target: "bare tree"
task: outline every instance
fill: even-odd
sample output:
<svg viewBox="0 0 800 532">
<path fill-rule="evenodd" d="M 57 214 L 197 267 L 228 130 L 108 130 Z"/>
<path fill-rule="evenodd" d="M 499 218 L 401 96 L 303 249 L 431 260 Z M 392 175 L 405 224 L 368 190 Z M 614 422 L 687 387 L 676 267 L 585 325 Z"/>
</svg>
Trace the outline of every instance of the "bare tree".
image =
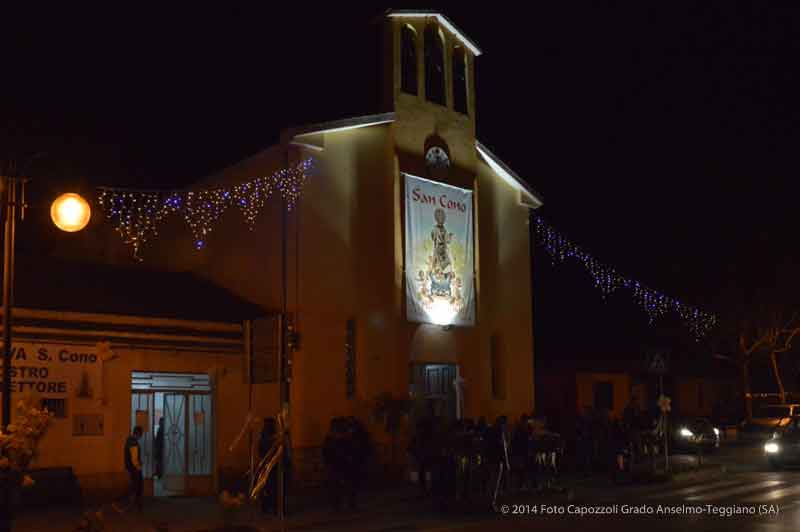
<svg viewBox="0 0 800 532">
<path fill-rule="evenodd" d="M 786 402 L 787 393 L 780 370 L 779 355 L 792 352 L 793 341 L 800 332 L 800 305 L 796 296 L 797 288 L 793 265 L 787 262 L 770 262 L 766 259 L 763 265 L 751 266 L 745 270 L 731 268 L 723 288 L 717 296 L 719 323 L 710 339 L 710 346 L 716 357 L 730 360 L 739 367 L 747 419 L 752 419 L 753 401 L 751 371 L 753 364 L 763 357 L 769 361 L 782 404 Z"/>
</svg>

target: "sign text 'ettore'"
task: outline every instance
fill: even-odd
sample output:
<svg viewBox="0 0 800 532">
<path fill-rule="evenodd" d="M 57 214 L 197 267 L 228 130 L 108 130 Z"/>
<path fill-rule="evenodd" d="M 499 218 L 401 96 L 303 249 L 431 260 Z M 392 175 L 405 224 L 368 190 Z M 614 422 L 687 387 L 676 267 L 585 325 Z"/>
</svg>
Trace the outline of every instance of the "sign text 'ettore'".
<svg viewBox="0 0 800 532">
<path fill-rule="evenodd" d="M 22 343 L 11 346 L 11 393 L 34 392 L 56 397 L 74 396 L 91 397 L 98 382 L 101 363 L 96 347 L 55 345 L 51 344 Z M 0 361 L 2 358 L 2 350 L 0 350 Z"/>
</svg>

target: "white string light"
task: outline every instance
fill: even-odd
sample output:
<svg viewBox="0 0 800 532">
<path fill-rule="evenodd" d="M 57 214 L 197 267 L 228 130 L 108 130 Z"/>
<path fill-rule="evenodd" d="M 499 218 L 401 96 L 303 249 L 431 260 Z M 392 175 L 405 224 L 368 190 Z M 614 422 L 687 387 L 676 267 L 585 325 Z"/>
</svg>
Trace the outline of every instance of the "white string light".
<svg viewBox="0 0 800 532">
<path fill-rule="evenodd" d="M 635 301 L 643 308 L 651 324 L 671 312 L 676 313 L 684 322 L 697 341 L 702 340 L 716 325 L 717 317 L 713 314 L 685 304 L 678 300 L 643 285 L 638 281 L 627 278 L 618 273 L 614 268 L 601 263 L 581 248 L 556 231 L 539 216 L 533 214 L 534 228 L 538 242 L 542 245 L 554 261 L 563 262 L 568 258 L 573 258 L 579 261 L 590 274 L 596 287 L 600 289 L 604 298 L 618 289 L 623 288 L 631 290 Z"/>
<path fill-rule="evenodd" d="M 128 190 L 109 188 L 99 188 L 99 204 L 122 238 L 124 243 L 132 246 L 135 258 L 139 258 L 139 251 L 148 240 L 158 235 L 157 228 L 168 215 L 180 214 L 191 230 L 196 249 L 200 250 L 205 246 L 209 235 L 228 208 L 234 204 L 240 209 L 250 230 L 254 228 L 257 219 L 267 200 L 275 190 L 279 191 L 287 209 L 291 211 L 299 200 L 306 180 L 313 168 L 313 160 L 309 158 L 290 168 L 279 170 L 269 176 L 259 177 L 235 186 L 195 191 L 179 191 L 163 192 Z"/>
</svg>

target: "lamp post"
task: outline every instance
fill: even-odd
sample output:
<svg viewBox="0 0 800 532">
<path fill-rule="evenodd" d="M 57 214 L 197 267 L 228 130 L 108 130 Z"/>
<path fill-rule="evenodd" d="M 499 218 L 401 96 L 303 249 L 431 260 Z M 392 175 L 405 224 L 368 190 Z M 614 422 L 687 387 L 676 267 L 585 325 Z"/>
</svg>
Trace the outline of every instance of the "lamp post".
<svg viewBox="0 0 800 532">
<path fill-rule="evenodd" d="M 2 388 L 2 429 L 5 433 L 11 420 L 11 393 L 12 315 L 14 284 L 16 218 L 19 212 L 20 220 L 24 220 L 24 216 L 27 205 L 25 201 L 25 188 L 26 178 L 5 176 L 0 178 L 3 192 L 4 237 L 3 250 L 3 297 L 2 301 L 3 319 L 2 341 L 3 345 Z M 58 228 L 67 232 L 78 232 L 87 225 L 91 216 L 91 210 L 86 200 L 77 194 L 67 193 L 58 197 L 51 206 L 51 219 Z"/>
</svg>

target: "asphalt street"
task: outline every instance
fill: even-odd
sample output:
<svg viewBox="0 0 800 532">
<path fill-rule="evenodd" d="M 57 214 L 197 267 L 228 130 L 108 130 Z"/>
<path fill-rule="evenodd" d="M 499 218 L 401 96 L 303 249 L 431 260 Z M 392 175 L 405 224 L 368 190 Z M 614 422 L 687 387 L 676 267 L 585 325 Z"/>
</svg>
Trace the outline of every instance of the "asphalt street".
<svg viewBox="0 0 800 532">
<path fill-rule="evenodd" d="M 576 491 L 570 500 L 566 496 L 546 499 L 535 496 L 517 496 L 505 501 L 499 512 L 495 514 L 436 516 L 421 512 L 416 515 L 394 515 L 325 530 L 390 531 L 417 530 L 437 531 L 530 530 L 564 531 L 589 530 L 641 531 L 643 526 L 650 532 L 684 530 L 703 532 L 735 530 L 748 531 L 794 531 L 800 529 L 800 471 L 772 471 L 768 467 L 758 445 L 728 447 L 710 456 L 703 457 L 704 463 L 720 463 L 726 466 L 728 473 L 712 480 L 619 487 L 602 483 Z M 680 456 L 677 460 L 692 460 L 690 456 Z"/>
<path fill-rule="evenodd" d="M 759 445 L 727 445 L 718 452 L 702 458 L 705 464 L 724 465 L 727 471 L 712 478 L 654 484 L 619 486 L 604 478 L 592 478 L 585 481 L 564 483 L 570 494 L 515 494 L 503 497 L 497 512 L 489 510 L 489 500 L 479 499 L 470 504 L 460 504 L 445 512 L 437 510 L 430 500 L 404 499 L 382 501 L 380 497 L 365 498 L 360 512 L 339 514 L 322 511 L 299 514 L 286 523 L 286 530 L 378 532 L 428 531 L 538 530 L 573 532 L 577 530 L 606 530 L 640 532 L 643 526 L 650 532 L 671 531 L 713 532 L 730 530 L 779 532 L 800 529 L 800 471 L 770 471 Z M 144 516 L 109 514 L 108 530 L 118 532 L 150 532 L 156 529 L 149 524 L 157 521 L 169 522 L 169 532 L 195 532 L 212 528 L 211 524 L 219 521 L 216 501 L 180 499 L 165 501 L 151 501 Z M 78 517 L 64 509 L 59 511 L 29 512 L 22 516 L 13 530 L 28 532 L 72 532 Z M 259 531 L 281 530 L 280 524 L 273 518 L 259 518 L 251 522 Z M 690 464 L 696 457 L 684 455 L 672 457 L 675 464 Z"/>
</svg>

